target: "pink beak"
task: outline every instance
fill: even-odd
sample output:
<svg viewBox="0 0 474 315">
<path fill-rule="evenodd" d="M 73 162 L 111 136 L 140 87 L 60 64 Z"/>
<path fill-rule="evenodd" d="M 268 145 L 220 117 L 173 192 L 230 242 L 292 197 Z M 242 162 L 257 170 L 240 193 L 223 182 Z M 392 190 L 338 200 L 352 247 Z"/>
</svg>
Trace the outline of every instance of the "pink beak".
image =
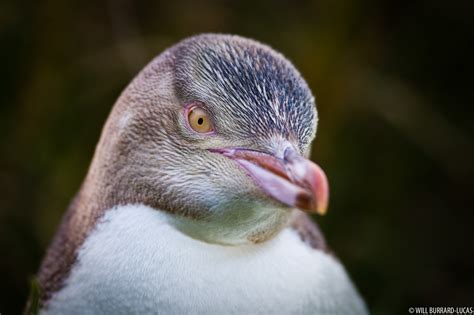
<svg viewBox="0 0 474 315">
<path fill-rule="evenodd" d="M 323 170 L 316 164 L 298 154 L 293 148 L 287 148 L 282 159 L 276 157 L 272 155 L 257 151 L 238 148 L 222 148 L 220 149 L 210 149 L 211 152 L 219 153 L 237 162 L 263 191 L 276 200 L 288 206 L 297 208 L 312 213 L 325 214 L 327 209 L 329 196 L 329 190 L 327 178 Z"/>
</svg>

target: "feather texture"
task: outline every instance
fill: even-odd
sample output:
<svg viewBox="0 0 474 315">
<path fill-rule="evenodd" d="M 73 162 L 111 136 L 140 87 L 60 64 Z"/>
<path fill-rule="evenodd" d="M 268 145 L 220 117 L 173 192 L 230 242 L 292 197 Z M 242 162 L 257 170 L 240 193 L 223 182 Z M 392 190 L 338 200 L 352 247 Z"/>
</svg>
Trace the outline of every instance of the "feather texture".
<svg viewBox="0 0 474 315">
<path fill-rule="evenodd" d="M 238 246 L 226 246 L 210 244 L 193 239 L 173 228 L 173 218 L 164 212 L 141 205 L 128 205 L 109 209 L 79 251 L 78 259 L 64 288 L 53 297 L 43 314 L 221 314 L 366 314 L 366 309 L 341 264 L 331 256 L 307 246 L 292 229 L 287 229 L 271 240 L 261 244 Z"/>
</svg>

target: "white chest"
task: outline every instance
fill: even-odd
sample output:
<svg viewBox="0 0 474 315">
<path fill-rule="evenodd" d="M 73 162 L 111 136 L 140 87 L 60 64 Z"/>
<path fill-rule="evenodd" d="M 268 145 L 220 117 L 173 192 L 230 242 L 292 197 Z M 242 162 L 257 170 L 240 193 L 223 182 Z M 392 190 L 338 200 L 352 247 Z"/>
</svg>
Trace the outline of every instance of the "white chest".
<svg viewBox="0 0 474 315">
<path fill-rule="evenodd" d="M 333 258 L 302 243 L 296 233 L 290 230 L 284 230 L 277 237 L 263 244 L 242 246 L 223 246 L 204 243 L 186 236 L 167 223 L 167 215 L 161 212 L 142 205 L 128 205 L 109 210 L 81 248 L 78 257 L 78 261 L 73 268 L 64 288 L 53 297 L 45 314 L 147 314 L 151 313 L 170 314 L 324 314 L 366 314 L 365 307 L 347 276 L 343 267 Z"/>
</svg>

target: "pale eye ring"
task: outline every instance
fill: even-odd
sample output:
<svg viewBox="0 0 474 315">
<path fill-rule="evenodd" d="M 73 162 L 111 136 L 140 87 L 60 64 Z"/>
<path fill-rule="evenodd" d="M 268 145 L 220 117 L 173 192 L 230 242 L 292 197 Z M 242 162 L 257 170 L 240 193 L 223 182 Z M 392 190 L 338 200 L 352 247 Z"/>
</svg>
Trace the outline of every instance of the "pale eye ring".
<svg viewBox="0 0 474 315">
<path fill-rule="evenodd" d="M 195 101 L 196 102 L 189 103 L 186 107 L 184 113 L 188 129 L 189 128 L 195 132 L 201 134 L 214 134 L 214 129 L 211 118 L 208 112 L 202 107 L 202 103 Z"/>
</svg>

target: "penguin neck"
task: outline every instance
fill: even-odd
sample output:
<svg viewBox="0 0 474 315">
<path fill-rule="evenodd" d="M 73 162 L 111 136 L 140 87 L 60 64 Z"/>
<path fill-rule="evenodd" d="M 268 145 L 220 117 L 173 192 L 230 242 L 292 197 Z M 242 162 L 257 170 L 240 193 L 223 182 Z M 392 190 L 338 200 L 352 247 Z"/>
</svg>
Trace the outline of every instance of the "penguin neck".
<svg viewBox="0 0 474 315">
<path fill-rule="evenodd" d="M 79 191 L 70 204 L 61 221 L 57 232 L 49 246 L 41 265 L 37 276 L 41 291 L 40 301 L 42 305 L 46 304 L 55 292 L 59 291 L 64 285 L 64 283 L 77 259 L 78 250 L 84 242 L 87 236 L 94 228 L 98 220 L 105 212 L 108 207 L 108 200 L 105 190 L 99 188 L 97 184 L 94 185 L 90 180 L 89 174 L 84 181 Z M 94 192 L 94 188 L 99 190 Z"/>
</svg>

